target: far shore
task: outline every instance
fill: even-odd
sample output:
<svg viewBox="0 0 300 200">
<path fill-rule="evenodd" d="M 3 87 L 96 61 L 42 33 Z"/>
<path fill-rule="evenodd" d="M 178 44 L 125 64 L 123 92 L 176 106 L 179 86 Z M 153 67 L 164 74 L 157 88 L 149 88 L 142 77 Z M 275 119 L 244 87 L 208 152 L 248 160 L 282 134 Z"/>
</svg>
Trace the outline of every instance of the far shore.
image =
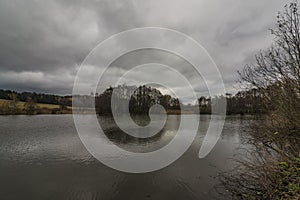
<svg viewBox="0 0 300 200">
<path fill-rule="evenodd" d="M 75 114 L 95 114 L 95 108 L 80 107 L 75 109 L 70 106 L 64 106 L 55 104 L 31 103 L 19 101 L 14 102 L 10 100 L 0 99 L 0 115 L 52 115 Z M 188 115 L 199 114 L 199 109 L 195 107 L 183 108 L 182 110 L 178 109 L 167 109 L 166 113 L 169 115 L 182 115 L 180 114 Z M 205 115 L 211 115 L 210 109 L 204 108 L 206 109 L 200 109 L 200 114 Z M 245 115 L 242 113 L 227 113 L 227 115 Z M 111 115 L 106 113 L 104 114 L 100 114 L 100 116 Z M 248 116 L 252 114 L 247 113 Z"/>
</svg>

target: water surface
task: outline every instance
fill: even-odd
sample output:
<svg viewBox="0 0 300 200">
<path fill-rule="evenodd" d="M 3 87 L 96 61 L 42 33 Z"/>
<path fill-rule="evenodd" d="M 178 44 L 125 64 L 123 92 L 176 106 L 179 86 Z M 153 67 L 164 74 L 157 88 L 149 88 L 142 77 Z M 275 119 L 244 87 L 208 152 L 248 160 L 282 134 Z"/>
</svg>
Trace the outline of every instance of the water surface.
<svg viewBox="0 0 300 200">
<path fill-rule="evenodd" d="M 105 166 L 89 154 L 81 142 L 77 134 L 73 120 L 72 115 L 41 115 L 39 116 L 0 116 L 0 198 L 5 200 L 14 199 L 26 199 L 37 200 L 46 199 L 61 200 L 92 199 L 156 199 L 160 200 L 171 199 L 227 199 L 228 197 L 220 195 L 215 189 L 219 184 L 218 173 L 222 170 L 232 169 L 235 163 L 231 160 L 243 150 L 239 150 L 242 146 L 243 129 L 247 129 L 250 119 L 236 116 L 227 117 L 222 136 L 211 153 L 205 159 L 198 159 L 198 153 L 209 122 L 210 116 L 201 116 L 200 126 L 195 141 L 184 155 L 171 165 L 158 171 L 144 174 L 130 174 L 116 171 Z M 168 143 L 173 138 L 179 123 L 179 117 L 175 115 L 170 115 L 165 127 L 159 134 L 148 140 L 141 140 L 124 135 L 114 124 L 110 117 L 103 117 L 98 121 L 105 127 L 107 136 L 117 145 L 127 150 L 138 152 L 148 152 L 160 148 Z M 140 118 L 138 123 L 143 123 L 143 118 Z"/>
</svg>

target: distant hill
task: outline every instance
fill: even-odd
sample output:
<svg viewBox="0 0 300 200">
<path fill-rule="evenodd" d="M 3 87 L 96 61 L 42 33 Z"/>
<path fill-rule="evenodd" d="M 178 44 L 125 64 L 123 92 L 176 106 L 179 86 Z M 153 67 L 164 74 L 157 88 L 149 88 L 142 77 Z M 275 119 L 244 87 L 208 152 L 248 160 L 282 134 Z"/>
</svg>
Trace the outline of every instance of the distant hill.
<svg viewBox="0 0 300 200">
<path fill-rule="evenodd" d="M 21 92 L 21 93 L 14 91 L 8 90 L 4 90 L 0 89 L 0 99 L 11 100 L 17 101 L 21 101 L 25 102 L 30 100 L 36 103 L 49 104 L 61 105 L 68 106 L 72 106 L 72 96 L 62 96 L 51 94 L 46 94 L 31 92 Z"/>
<path fill-rule="evenodd" d="M 71 113 L 72 100 L 72 96 L 62 96 L 50 94 L 44 94 L 32 92 L 19 92 L 8 90 L 4 90 L 0 89 L 0 114 L 4 115 L 25 114 L 66 114 Z"/>
</svg>

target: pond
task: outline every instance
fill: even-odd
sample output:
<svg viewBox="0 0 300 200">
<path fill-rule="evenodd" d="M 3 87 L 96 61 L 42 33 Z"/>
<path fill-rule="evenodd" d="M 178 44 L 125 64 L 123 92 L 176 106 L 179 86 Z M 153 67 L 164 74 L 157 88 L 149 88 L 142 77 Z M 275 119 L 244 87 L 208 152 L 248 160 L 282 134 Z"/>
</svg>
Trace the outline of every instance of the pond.
<svg viewBox="0 0 300 200">
<path fill-rule="evenodd" d="M 0 116 L 0 193 L 1 199 L 38 199 L 68 199 L 72 200 L 81 199 L 183 199 L 228 199 L 228 197 L 219 194 L 216 189 L 220 184 L 218 177 L 219 172 L 234 168 L 234 163 L 232 159 L 243 153 L 242 137 L 252 119 L 248 117 L 227 116 L 222 135 L 217 144 L 209 155 L 202 159 L 198 159 L 198 153 L 209 123 L 210 115 L 202 115 L 197 136 L 189 149 L 176 161 L 167 167 L 157 171 L 143 174 L 132 174 L 117 171 L 106 166 L 91 156 L 82 143 L 76 131 L 72 115 L 39 115 L 35 116 Z M 180 122 L 178 115 L 169 115 L 165 127 L 158 135 L 151 138 L 142 140 L 128 137 L 119 129 L 115 125 L 111 117 L 102 117 L 98 120 L 105 129 L 106 134 L 113 143 L 129 151 L 140 152 L 147 152 L 160 148 L 168 143 L 176 133 L 176 128 Z M 138 123 L 143 123 L 144 118 L 138 118 Z"/>
</svg>

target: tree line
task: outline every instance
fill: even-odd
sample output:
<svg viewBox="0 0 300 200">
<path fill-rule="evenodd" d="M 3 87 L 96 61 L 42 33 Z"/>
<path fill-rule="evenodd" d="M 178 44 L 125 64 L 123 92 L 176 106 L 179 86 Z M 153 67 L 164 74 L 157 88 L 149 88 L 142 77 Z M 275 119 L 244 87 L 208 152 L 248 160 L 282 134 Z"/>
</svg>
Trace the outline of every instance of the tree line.
<svg viewBox="0 0 300 200">
<path fill-rule="evenodd" d="M 20 93 L 9 90 L 0 90 L 0 99 L 10 100 L 6 104 L 1 106 L 0 113 L 3 114 L 28 114 L 39 113 L 38 110 L 37 104 L 50 104 L 59 105 L 61 109 L 55 109 L 50 112 L 45 111 L 44 114 L 56 113 L 67 108 L 72 106 L 72 98 L 76 98 L 76 106 L 84 108 L 91 108 L 94 106 L 97 113 L 101 115 L 104 114 L 111 114 L 113 109 L 118 112 L 123 112 L 125 109 L 123 101 L 129 100 L 129 112 L 137 114 L 147 114 L 152 105 L 159 104 L 161 105 L 166 109 L 168 113 L 179 114 L 187 112 L 197 114 L 197 110 L 199 110 L 201 114 L 211 114 L 211 110 L 212 106 L 217 106 L 219 101 L 223 100 L 225 97 L 227 104 L 227 114 L 251 114 L 265 114 L 271 110 L 272 110 L 271 104 L 265 105 L 266 100 L 263 92 L 259 89 L 253 89 L 242 91 L 240 91 L 234 95 L 228 93 L 223 95 L 211 97 L 206 96 L 202 96 L 193 104 L 184 105 L 179 99 L 166 94 L 164 96 L 157 88 L 143 85 L 144 86 L 137 86 L 119 85 L 115 87 L 110 87 L 100 94 L 97 93 L 88 95 L 62 96 L 57 95 L 25 92 Z M 17 111 L 17 101 L 25 102 L 24 108 L 20 111 Z M 111 103 L 113 92 L 118 102 L 113 105 Z"/>
<path fill-rule="evenodd" d="M 72 105 L 72 96 L 62 96 L 56 95 L 26 92 L 19 93 L 19 92 L 8 90 L 0 90 L 0 114 L 6 115 L 23 114 L 52 114 L 67 113 L 71 113 L 71 111 L 68 107 Z"/>
<path fill-rule="evenodd" d="M 72 102 L 71 100 L 72 96 L 62 96 L 51 94 L 47 94 L 32 92 L 18 92 L 10 90 L 4 90 L 0 89 L 0 99 L 3 99 L 17 101 L 24 101 L 22 102 L 32 101 L 36 103 L 52 104 L 59 105 L 72 106 Z"/>
<path fill-rule="evenodd" d="M 129 113 L 140 114 L 147 114 L 152 105 L 158 104 L 162 105 L 166 110 L 180 110 L 180 102 L 178 98 L 175 98 L 169 95 L 164 95 L 157 89 L 153 87 L 142 85 L 144 86 L 134 86 L 120 85 L 116 87 L 110 87 L 102 93 L 95 98 L 96 106 L 96 112 L 101 115 L 102 114 L 110 114 L 114 111 L 121 113 L 126 111 L 128 106 Z M 112 105 L 111 100 L 114 94 L 115 103 Z"/>
<path fill-rule="evenodd" d="M 249 90 L 241 91 L 237 92 L 235 95 L 228 93 L 227 94 L 218 96 L 210 97 L 201 96 L 198 100 L 198 104 L 199 108 L 201 114 L 211 114 L 211 110 L 212 106 L 217 106 L 222 104 L 218 102 L 223 102 L 224 98 L 226 101 L 227 105 L 226 109 L 227 115 L 237 114 L 244 115 L 253 115 L 260 114 L 258 115 L 267 114 L 271 109 L 272 108 L 267 108 L 263 102 L 264 102 L 264 98 L 259 89 L 249 89 Z"/>
<path fill-rule="evenodd" d="M 212 97 L 202 96 L 193 104 L 184 104 L 177 98 L 173 97 L 170 95 L 164 95 L 157 89 L 153 87 L 142 85 L 144 86 L 135 86 L 119 85 L 119 86 L 107 88 L 104 92 L 99 95 L 95 96 L 95 103 L 97 114 L 111 114 L 113 109 L 114 111 L 121 112 L 126 110 L 125 106 L 129 106 L 129 112 L 137 114 L 147 114 L 151 106 L 155 104 L 160 104 L 170 113 L 175 113 L 179 114 L 183 111 L 189 111 L 197 115 L 197 109 L 202 114 L 211 114 L 212 106 L 216 106 L 220 105 L 220 102 L 226 99 L 227 105 L 227 114 L 238 114 L 242 115 L 247 114 L 251 115 L 258 114 L 266 114 L 272 110 L 271 106 L 266 106 L 263 94 L 259 89 L 251 89 L 238 92 L 234 95 L 228 93 L 224 95 L 216 96 Z M 113 106 L 111 103 L 112 95 L 114 94 L 116 100 Z M 123 103 L 123 102 L 129 101 L 129 105 Z"/>
</svg>

